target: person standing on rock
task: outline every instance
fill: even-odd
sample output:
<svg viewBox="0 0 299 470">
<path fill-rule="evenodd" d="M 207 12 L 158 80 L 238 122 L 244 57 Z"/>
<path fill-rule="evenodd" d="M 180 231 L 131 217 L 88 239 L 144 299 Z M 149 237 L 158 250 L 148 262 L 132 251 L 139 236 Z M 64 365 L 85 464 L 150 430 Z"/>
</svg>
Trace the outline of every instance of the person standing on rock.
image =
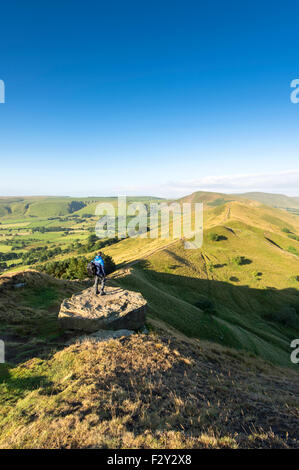
<svg viewBox="0 0 299 470">
<path fill-rule="evenodd" d="M 105 285 L 105 273 L 103 256 L 101 252 L 99 252 L 95 257 L 93 261 L 92 260 L 93 264 L 96 266 L 95 285 L 94 283 L 95 290 L 95 294 L 97 295 L 99 294 L 98 290 L 98 286 L 100 279 L 101 281 L 101 286 L 100 295 L 105 295 L 104 289 Z"/>
</svg>

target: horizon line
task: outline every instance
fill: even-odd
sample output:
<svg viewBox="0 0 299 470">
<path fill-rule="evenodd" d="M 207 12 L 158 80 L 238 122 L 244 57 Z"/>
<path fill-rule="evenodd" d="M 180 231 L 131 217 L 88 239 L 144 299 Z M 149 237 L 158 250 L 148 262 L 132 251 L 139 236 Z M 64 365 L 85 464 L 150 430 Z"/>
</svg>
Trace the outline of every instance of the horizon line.
<svg viewBox="0 0 299 470">
<path fill-rule="evenodd" d="M 128 198 L 144 198 L 167 199 L 176 199 L 172 196 L 162 196 L 141 194 L 137 195 L 132 195 L 121 193 L 117 195 L 84 195 L 80 196 L 72 195 L 63 195 L 59 194 L 55 195 L 47 194 L 34 194 L 26 195 L 22 194 L 6 195 L 0 195 L 0 199 L 3 198 L 67 198 L 84 199 L 91 198 L 97 198 L 116 199 L 121 196 L 124 196 Z M 283 196 L 290 198 L 298 198 L 299 196 L 290 196 L 284 193 L 280 192 L 271 192 L 258 190 L 241 192 L 240 191 L 234 192 L 213 191 L 203 190 L 197 190 L 186 194 L 185 192 L 183 196 L 176 196 L 177 199 L 197 193 L 206 193 L 224 195 L 228 196 L 233 195 L 239 196 L 259 193 L 264 194 L 272 195 Z"/>
</svg>

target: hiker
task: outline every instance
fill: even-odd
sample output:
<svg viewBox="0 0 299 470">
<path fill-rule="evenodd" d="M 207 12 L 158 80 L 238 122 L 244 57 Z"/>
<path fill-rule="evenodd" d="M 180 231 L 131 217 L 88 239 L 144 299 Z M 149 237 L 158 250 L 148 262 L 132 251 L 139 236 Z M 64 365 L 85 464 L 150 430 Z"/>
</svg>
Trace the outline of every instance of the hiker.
<svg viewBox="0 0 299 470">
<path fill-rule="evenodd" d="M 105 295 L 104 289 L 105 285 L 105 277 L 104 262 L 102 256 L 103 256 L 101 252 L 99 252 L 95 257 L 93 261 L 91 262 L 95 265 L 96 269 L 95 280 L 94 288 L 95 286 L 95 295 L 99 294 L 98 289 L 99 280 L 101 279 L 101 286 L 100 295 Z"/>
</svg>

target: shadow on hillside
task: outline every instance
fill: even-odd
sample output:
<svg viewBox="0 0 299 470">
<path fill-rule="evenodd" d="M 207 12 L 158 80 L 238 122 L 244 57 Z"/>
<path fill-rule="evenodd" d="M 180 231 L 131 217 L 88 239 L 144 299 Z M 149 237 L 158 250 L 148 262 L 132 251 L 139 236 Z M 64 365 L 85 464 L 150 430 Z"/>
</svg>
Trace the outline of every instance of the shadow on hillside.
<svg viewBox="0 0 299 470">
<path fill-rule="evenodd" d="M 185 276 L 151 270 L 149 262 L 145 260 L 139 260 L 132 269 L 141 270 L 147 281 L 144 290 L 140 289 L 149 302 L 149 307 L 153 302 L 153 296 L 157 294 L 157 289 L 153 289 L 153 295 L 149 286 L 160 289 L 162 293 L 170 294 L 174 299 L 183 300 L 196 307 L 202 303 L 209 306 L 201 311 L 207 311 L 217 317 L 219 311 L 229 310 L 242 316 L 250 314 L 255 318 L 269 323 L 276 328 L 288 327 L 287 334 L 292 330 L 299 330 L 299 289 L 293 288 L 277 289 L 273 287 L 256 288 L 245 285 L 235 285 L 241 281 L 233 275 L 229 282 Z M 135 290 L 140 288 L 138 280 L 134 281 L 130 273 L 120 279 L 120 283 L 125 287 Z M 189 335 L 194 333 L 194 325 L 184 325 L 181 331 Z M 177 324 L 181 323 L 179 317 L 180 306 L 178 302 L 177 307 Z M 178 265 L 168 266 L 168 269 L 176 268 Z M 232 317 L 231 322 L 235 322 Z"/>
<path fill-rule="evenodd" d="M 1 276 L 0 283 L 0 339 L 4 341 L 5 347 L 5 359 L 8 364 L 18 365 L 32 358 L 47 359 L 59 350 L 64 348 L 66 343 L 73 335 L 62 330 L 57 320 L 62 300 L 92 285 L 92 280 L 84 281 L 72 281 L 56 279 L 38 271 L 30 270 L 6 276 Z"/>
<path fill-rule="evenodd" d="M 32 391 L 41 387 L 45 388 L 51 386 L 52 382 L 48 381 L 46 377 L 42 375 L 33 375 L 29 377 L 24 377 L 20 376 L 16 377 L 13 376 L 10 371 L 11 367 L 7 364 L 0 364 L 0 385 L 5 383 L 6 387 L 6 392 L 8 395 L 12 393 L 16 394 L 24 392 Z"/>
</svg>

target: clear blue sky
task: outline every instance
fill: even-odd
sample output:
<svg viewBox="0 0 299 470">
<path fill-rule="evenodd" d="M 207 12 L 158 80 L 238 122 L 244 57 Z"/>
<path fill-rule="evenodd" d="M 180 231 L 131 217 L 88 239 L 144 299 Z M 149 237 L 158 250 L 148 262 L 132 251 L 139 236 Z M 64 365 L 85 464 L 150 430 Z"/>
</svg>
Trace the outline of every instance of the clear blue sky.
<svg viewBox="0 0 299 470">
<path fill-rule="evenodd" d="M 299 77 L 298 32 L 299 22 L 299 5 L 292 1 L 276 2 L 204 1 L 83 1 L 69 0 L 11 1 L 1 3 L 0 56 L 0 79 L 4 80 L 6 88 L 6 103 L 0 105 L 0 154 L 1 160 L 0 195 L 58 194 L 74 195 L 149 194 L 174 196 L 198 190 L 231 191 L 261 190 L 299 195 L 299 106 L 290 102 L 291 81 Z"/>
</svg>

